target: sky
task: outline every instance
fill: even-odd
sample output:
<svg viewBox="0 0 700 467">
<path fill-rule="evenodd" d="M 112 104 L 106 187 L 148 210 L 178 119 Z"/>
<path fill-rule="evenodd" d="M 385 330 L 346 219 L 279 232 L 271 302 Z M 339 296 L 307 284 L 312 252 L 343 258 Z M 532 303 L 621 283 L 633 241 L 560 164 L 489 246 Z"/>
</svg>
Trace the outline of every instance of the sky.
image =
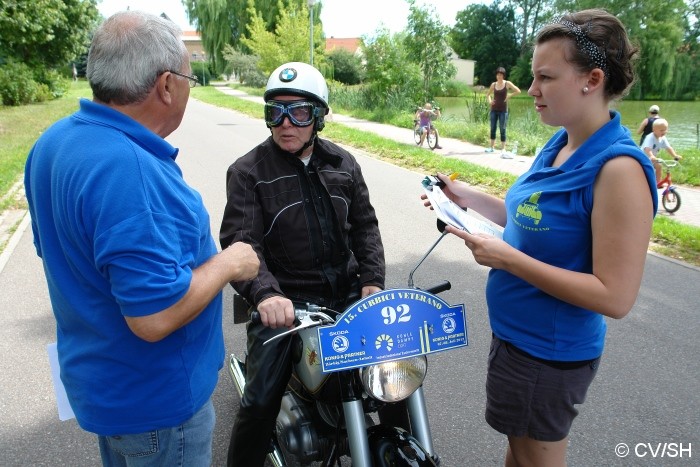
<svg viewBox="0 0 700 467">
<path fill-rule="evenodd" d="M 339 38 L 358 37 L 365 35 L 371 35 L 381 26 L 385 26 L 392 32 L 397 32 L 405 29 L 408 12 L 408 6 L 404 0 L 321 0 L 323 4 L 321 18 L 326 36 Z M 107 17 L 116 12 L 129 8 L 138 9 L 155 14 L 165 13 L 184 30 L 194 29 L 188 22 L 184 7 L 180 0 L 103 0 L 97 6 L 103 16 Z M 456 13 L 476 0 L 417 0 L 417 5 L 432 4 L 442 23 L 450 27 L 454 25 Z"/>
</svg>

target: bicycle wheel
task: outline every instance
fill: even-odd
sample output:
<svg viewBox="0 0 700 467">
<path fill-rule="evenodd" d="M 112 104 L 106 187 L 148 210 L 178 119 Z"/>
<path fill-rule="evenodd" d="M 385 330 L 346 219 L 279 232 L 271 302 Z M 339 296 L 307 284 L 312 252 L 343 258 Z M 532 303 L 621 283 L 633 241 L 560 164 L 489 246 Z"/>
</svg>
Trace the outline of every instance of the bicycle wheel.
<svg viewBox="0 0 700 467">
<path fill-rule="evenodd" d="M 667 212 L 672 213 L 678 211 L 681 206 L 681 198 L 679 193 L 674 188 L 670 188 L 662 194 L 662 204 L 664 208 Z"/>
<path fill-rule="evenodd" d="M 431 150 L 434 150 L 437 144 L 437 136 L 434 129 L 431 128 L 427 133 L 426 137 L 428 146 Z"/>
<path fill-rule="evenodd" d="M 421 136 L 421 130 L 419 125 L 416 125 L 414 128 L 414 140 L 417 145 L 419 145 L 421 141 L 420 142 Z"/>
</svg>

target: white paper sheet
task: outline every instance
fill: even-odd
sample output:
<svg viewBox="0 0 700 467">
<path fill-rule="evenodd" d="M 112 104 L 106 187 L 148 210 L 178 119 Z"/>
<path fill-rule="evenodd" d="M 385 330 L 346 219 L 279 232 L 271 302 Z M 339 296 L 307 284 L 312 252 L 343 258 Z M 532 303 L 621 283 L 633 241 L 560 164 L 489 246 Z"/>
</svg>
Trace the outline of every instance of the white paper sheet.
<svg viewBox="0 0 700 467">
<path fill-rule="evenodd" d="M 502 239 L 503 231 L 501 227 L 491 223 L 486 220 L 482 220 L 474 216 L 453 202 L 443 193 L 442 189 L 436 186 L 432 186 L 424 188 L 432 207 L 439 219 L 448 224 L 473 234 L 480 233 L 487 234 Z"/>
<path fill-rule="evenodd" d="M 59 418 L 62 422 L 76 417 L 69 403 L 64 386 L 60 378 L 60 371 L 57 352 L 57 343 L 52 343 L 47 345 L 47 349 L 48 353 L 51 372 L 58 409 Z"/>
</svg>

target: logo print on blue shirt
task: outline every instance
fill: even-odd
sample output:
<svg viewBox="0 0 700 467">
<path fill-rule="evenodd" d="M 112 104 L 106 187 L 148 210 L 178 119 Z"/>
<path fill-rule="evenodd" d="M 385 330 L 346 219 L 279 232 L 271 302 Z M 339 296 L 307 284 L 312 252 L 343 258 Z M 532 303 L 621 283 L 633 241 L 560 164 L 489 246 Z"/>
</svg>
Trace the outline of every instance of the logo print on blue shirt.
<svg viewBox="0 0 700 467">
<path fill-rule="evenodd" d="M 529 219 L 534 225 L 538 225 L 542 218 L 542 213 L 539 209 L 538 204 L 539 199 L 542 193 L 541 191 L 532 193 L 528 201 L 522 203 L 518 206 L 516 215 L 516 219 L 522 216 L 523 217 Z"/>
</svg>

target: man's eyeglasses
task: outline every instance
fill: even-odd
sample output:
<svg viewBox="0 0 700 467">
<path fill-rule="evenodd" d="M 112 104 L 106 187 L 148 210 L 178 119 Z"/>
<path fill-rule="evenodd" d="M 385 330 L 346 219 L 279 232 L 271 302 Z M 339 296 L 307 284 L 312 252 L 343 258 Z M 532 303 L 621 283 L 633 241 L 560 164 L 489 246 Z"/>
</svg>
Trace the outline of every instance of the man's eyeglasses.
<svg viewBox="0 0 700 467">
<path fill-rule="evenodd" d="M 194 88 L 199 82 L 198 78 L 195 76 L 188 75 L 177 72 L 172 70 L 167 70 L 171 73 L 181 77 L 186 78 L 189 80 L 189 86 L 190 88 Z"/>
<path fill-rule="evenodd" d="M 283 122 L 285 115 L 287 116 L 293 125 L 300 127 L 305 127 L 311 125 L 316 117 L 319 115 L 319 111 L 314 103 L 303 101 L 282 102 L 280 101 L 273 101 L 265 103 L 265 119 L 267 126 L 274 127 L 280 126 Z"/>
</svg>

